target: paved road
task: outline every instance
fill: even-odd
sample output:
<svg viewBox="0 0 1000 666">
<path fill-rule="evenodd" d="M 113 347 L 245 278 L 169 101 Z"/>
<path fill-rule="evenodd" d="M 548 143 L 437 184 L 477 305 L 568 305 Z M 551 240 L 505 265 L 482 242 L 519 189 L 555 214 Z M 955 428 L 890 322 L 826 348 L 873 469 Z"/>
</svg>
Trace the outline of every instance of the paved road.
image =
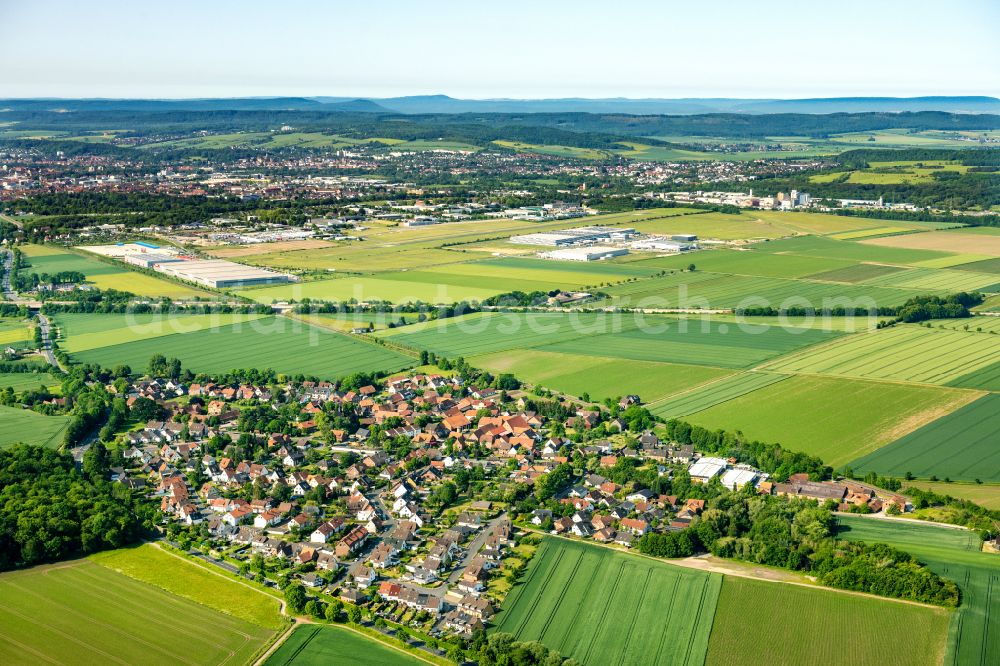
<svg viewBox="0 0 1000 666">
<path fill-rule="evenodd" d="M 11 276 L 13 265 L 13 251 L 6 249 L 0 251 L 3 257 L 2 268 L 2 279 L 0 279 L 0 287 L 2 290 L 4 299 L 13 301 L 18 299 L 18 294 L 11 289 Z"/>
<path fill-rule="evenodd" d="M 62 366 L 52 350 L 51 333 L 51 326 L 47 317 L 39 312 L 38 316 L 42 339 L 42 352 L 49 364 L 54 366 L 66 373 L 66 368 Z"/>
<path fill-rule="evenodd" d="M 485 542 L 500 522 L 507 518 L 507 513 L 502 513 L 487 523 L 485 527 L 475 538 L 470 544 L 465 554 L 454 571 L 449 577 L 448 582 L 449 586 L 458 582 L 467 566 L 471 563 L 472 559 L 478 554 Z"/>
</svg>

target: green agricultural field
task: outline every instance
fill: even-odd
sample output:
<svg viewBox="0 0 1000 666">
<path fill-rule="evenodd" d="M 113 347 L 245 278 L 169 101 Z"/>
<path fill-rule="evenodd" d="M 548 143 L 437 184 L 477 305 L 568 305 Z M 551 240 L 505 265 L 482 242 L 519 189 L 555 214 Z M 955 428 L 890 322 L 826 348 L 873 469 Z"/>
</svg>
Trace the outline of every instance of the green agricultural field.
<svg viewBox="0 0 1000 666">
<path fill-rule="evenodd" d="M 788 375 L 758 372 L 747 372 L 724 377 L 718 381 L 696 387 L 690 390 L 678 393 L 660 401 L 652 401 L 646 406 L 656 415 L 667 419 L 683 417 L 709 408 L 786 379 Z"/>
<path fill-rule="evenodd" d="M 908 270 L 880 276 L 867 280 L 864 284 L 914 289 L 930 292 L 952 292 L 967 291 L 996 292 L 1000 291 L 999 277 L 994 274 L 946 269 L 914 268 Z"/>
<path fill-rule="evenodd" d="M 23 245 L 21 249 L 30 265 L 19 270 L 23 274 L 51 274 L 67 271 L 73 271 L 85 274 L 88 278 L 92 276 L 119 273 L 124 270 L 109 263 L 103 262 L 93 257 L 85 256 L 60 247 L 48 245 Z"/>
<path fill-rule="evenodd" d="M 773 253 L 791 254 L 798 256 L 836 259 L 907 265 L 912 265 L 918 262 L 943 258 L 949 255 L 945 252 L 928 249 L 913 249 L 906 247 L 893 247 L 860 242 L 848 241 L 839 241 L 828 237 L 816 236 L 803 236 L 796 238 L 783 239 L 756 246 L 758 250 Z M 883 239 L 896 241 L 897 237 Z"/>
<path fill-rule="evenodd" d="M 768 367 L 781 372 L 824 374 L 936 384 L 959 385 L 969 388 L 1000 389 L 1000 377 L 994 371 L 1000 361 L 1000 336 L 943 329 L 930 329 L 915 325 L 898 325 L 893 327 L 844 337 L 833 342 L 781 359 Z"/>
<path fill-rule="evenodd" d="M 484 284 L 505 283 L 509 280 L 518 281 L 532 281 L 567 288 L 575 288 L 619 281 L 630 278 L 651 276 L 661 269 L 643 262 L 620 263 L 607 261 L 597 262 L 579 262 L 529 258 L 508 257 L 448 265 L 429 272 L 434 274 L 478 277 Z"/>
<path fill-rule="evenodd" d="M 559 157 L 589 160 L 599 160 L 607 157 L 608 153 L 602 150 L 561 145 L 550 145 L 532 144 L 514 141 L 502 140 L 492 142 L 499 146 L 520 152 L 554 156 Z"/>
<path fill-rule="evenodd" d="M 846 594 L 822 589 L 767 582 L 727 576 L 723 583 L 705 662 L 706 666 L 746 666 L 752 664 L 779 666 L 844 663 L 856 666 L 935 666 L 942 663 L 950 617 L 946 610 Z"/>
<path fill-rule="evenodd" d="M 616 285 L 600 290 L 610 296 L 609 303 L 623 307 L 644 308 L 697 308 L 708 309 L 767 306 L 778 307 L 812 307 L 820 310 L 825 307 L 848 306 L 862 307 L 899 305 L 921 292 L 906 289 L 843 284 L 795 279 L 728 275 L 700 271 L 679 273 Z M 691 258 L 691 262 L 697 264 L 697 259 Z"/>
<path fill-rule="evenodd" d="M 5 448 L 19 442 L 55 448 L 61 446 L 63 442 L 63 435 L 69 423 L 69 418 L 64 416 L 47 416 L 25 409 L 0 406 L 0 448 Z"/>
<path fill-rule="evenodd" d="M 721 575 L 699 572 L 585 543 L 546 537 L 530 563 L 523 582 L 511 591 L 495 619 L 497 630 L 511 633 L 519 640 L 536 640 L 587 666 L 599 664 L 640 665 L 655 663 L 682 666 L 703 664 L 722 579 Z"/>
<path fill-rule="evenodd" d="M 1000 317 L 990 316 L 979 316 L 970 318 L 937 320 L 930 322 L 935 328 L 940 328 L 972 332 L 979 332 L 993 335 L 1000 334 Z"/>
<path fill-rule="evenodd" d="M 778 255 L 750 250 L 714 250 L 689 253 L 640 261 L 634 264 L 643 267 L 651 267 L 674 270 L 684 270 L 691 264 L 695 265 L 698 271 L 727 274 L 782 278 L 796 278 L 808 276 L 821 270 L 847 269 L 856 265 L 854 261 L 846 260 L 809 258 L 790 255 Z"/>
<path fill-rule="evenodd" d="M 620 332 L 569 339 L 545 346 L 542 350 L 649 361 L 697 364 L 731 368 L 745 368 L 800 348 L 830 340 L 840 334 L 816 329 L 799 329 L 759 326 L 754 329 L 709 321 L 695 322 L 688 320 L 652 319 L 646 316 L 642 328 L 631 327 Z"/>
<path fill-rule="evenodd" d="M 750 328 L 709 321 L 697 321 L 652 315 L 571 313 L 487 313 L 475 318 L 462 317 L 392 334 L 392 341 L 417 349 L 424 349 L 448 357 L 467 357 L 507 350 L 533 348 L 542 351 L 601 357 L 734 368 L 747 367 L 801 347 L 829 340 L 838 334 L 816 329 L 790 329 L 762 326 Z"/>
<path fill-rule="evenodd" d="M 90 314 L 60 313 L 54 317 L 55 324 L 60 330 L 60 347 L 71 353 L 176 334 L 189 333 L 231 325 L 235 326 L 263 318 L 262 314 Z"/>
<path fill-rule="evenodd" d="M 298 627 L 265 662 L 265 666 L 323 666 L 329 664 L 340 666 L 408 666 L 427 663 L 422 660 L 408 654 L 400 649 L 364 636 L 341 626 L 332 625 L 328 626 L 310 625 Z"/>
<path fill-rule="evenodd" d="M 280 603 L 278 598 L 220 574 L 211 567 L 203 567 L 179 555 L 175 555 L 149 543 L 140 546 L 98 553 L 90 556 L 89 560 L 115 572 L 161 589 L 173 595 L 179 596 L 238 619 L 273 631 L 285 627 L 285 621 L 280 612 Z"/>
<path fill-rule="evenodd" d="M 34 347 L 34 334 L 32 324 L 25 320 L 14 318 L 0 318 L 0 351 L 8 347 L 19 349 L 27 347 Z"/>
<path fill-rule="evenodd" d="M 353 299 L 361 302 L 382 300 L 397 303 L 422 301 L 428 303 L 451 303 L 461 301 L 479 301 L 508 290 L 504 285 L 498 284 L 493 288 L 448 285 L 429 282 L 406 281 L 406 273 L 399 279 L 382 279 L 392 274 L 379 274 L 384 277 L 346 278 L 299 283 L 241 291 L 240 295 L 261 303 L 308 299 L 330 301 L 346 301 Z"/>
<path fill-rule="evenodd" d="M 692 388 L 727 375 L 729 371 L 702 366 L 661 363 L 550 352 L 530 349 L 524 349 L 472 357 L 467 360 L 475 367 L 487 369 L 495 373 L 512 373 L 520 379 L 577 397 L 587 392 L 591 399 L 598 401 L 635 393 L 648 403 L 667 395 Z"/>
<path fill-rule="evenodd" d="M 36 390 L 42 387 L 49 388 L 59 386 L 60 382 L 57 378 L 46 372 L 30 372 L 28 373 L 0 373 L 0 389 L 9 387 L 18 392 L 28 389 Z"/>
<path fill-rule="evenodd" d="M 835 282 L 858 283 L 867 282 L 874 279 L 893 275 L 908 270 L 901 267 L 879 264 L 863 263 L 853 265 L 843 268 L 825 271 L 809 275 L 810 279 Z M 786 255 L 774 255 L 777 257 Z"/>
<path fill-rule="evenodd" d="M 863 229 L 832 234 L 829 237 L 839 240 L 853 240 L 865 238 L 913 232 L 911 228 L 896 226 L 884 226 L 868 229 Z"/>
<path fill-rule="evenodd" d="M 978 259 L 953 266 L 955 270 L 971 271 L 981 273 L 1000 274 L 1000 258 L 990 258 L 982 257 Z"/>
<path fill-rule="evenodd" d="M 1000 483 L 982 483 L 954 481 L 950 482 L 914 479 L 905 481 L 902 492 L 906 494 L 907 488 L 915 488 L 970 501 L 992 510 L 1000 510 Z"/>
<path fill-rule="evenodd" d="M 956 582 L 962 591 L 962 602 L 958 611 L 952 616 L 948 639 L 948 648 L 944 663 L 950 666 L 987 666 L 1000 663 L 1000 615 L 997 611 L 997 595 L 1000 590 L 1000 557 L 980 552 L 982 542 L 975 533 L 967 530 L 904 522 L 844 515 L 837 518 L 841 528 L 838 537 L 872 543 L 886 543 L 911 553 L 935 572 Z M 908 632 L 910 639 L 916 639 L 916 632 Z"/>
<path fill-rule="evenodd" d="M 795 233 L 794 229 L 783 225 L 778 221 L 765 221 L 751 214 L 744 213 L 736 215 L 708 212 L 700 212 L 690 215 L 666 217 L 644 220 L 628 225 L 643 233 L 656 235 L 695 234 L 701 239 L 713 239 L 725 241 L 780 238 Z M 663 209 L 671 212 L 678 209 Z"/>
<path fill-rule="evenodd" d="M 584 336 L 593 336 L 622 331 L 635 326 L 635 322 L 628 314 L 604 314 L 548 312 L 542 313 L 485 313 L 418 324 L 380 334 L 396 343 L 420 350 L 424 349 L 450 358 L 467 357 L 512 349 L 530 348 Z M 658 321 L 657 317 L 650 317 L 650 321 Z"/>
<path fill-rule="evenodd" d="M 415 320 L 416 316 L 410 313 L 376 312 L 363 312 L 359 313 L 295 314 L 290 316 L 312 325 L 318 326 L 345 333 L 350 333 L 353 329 L 367 326 L 371 324 L 374 330 L 388 330 L 388 324 L 397 322 L 401 319 L 408 321 Z"/>
<path fill-rule="evenodd" d="M 272 369 L 279 373 L 292 374 L 300 373 L 332 379 L 358 372 L 396 371 L 415 364 L 413 359 L 386 348 L 288 318 L 267 316 L 253 321 L 184 333 L 177 333 L 90 349 L 71 354 L 74 360 L 99 364 L 108 368 L 125 363 L 135 369 L 144 369 L 153 354 L 179 358 L 185 367 L 197 372 L 220 373 L 243 368 Z"/>
<path fill-rule="evenodd" d="M 852 462 L 851 466 L 855 469 L 902 477 L 908 472 L 918 477 L 927 478 L 932 476 L 968 481 L 980 480 L 1000 482 L 1000 450 L 996 445 L 996 434 L 1000 429 L 1000 394 L 989 394 L 925 426 L 890 444 Z"/>
<path fill-rule="evenodd" d="M 0 574 L 0 662 L 10 664 L 103 664 L 108 663 L 166 665 L 214 665 L 251 663 L 275 633 L 275 629 L 221 613 L 211 608 L 138 581 L 87 560 L 77 561 Z"/>
<path fill-rule="evenodd" d="M 748 437 L 764 441 L 778 442 L 791 449 L 819 456 L 828 464 L 839 467 L 967 403 L 974 393 L 934 387 L 860 381 L 826 377 L 796 376 L 752 391 L 685 417 L 686 421 L 708 428 L 743 432 Z M 706 387 L 706 400 L 711 394 L 711 387 Z"/>
</svg>

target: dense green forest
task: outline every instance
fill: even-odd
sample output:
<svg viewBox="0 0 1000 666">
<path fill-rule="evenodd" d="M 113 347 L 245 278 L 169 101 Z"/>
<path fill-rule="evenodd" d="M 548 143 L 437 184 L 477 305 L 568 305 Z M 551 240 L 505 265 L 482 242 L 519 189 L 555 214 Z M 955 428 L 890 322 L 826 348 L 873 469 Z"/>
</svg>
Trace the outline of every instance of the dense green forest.
<svg viewBox="0 0 1000 666">
<path fill-rule="evenodd" d="M 84 465 L 84 472 L 77 469 L 70 455 L 38 446 L 17 445 L 7 450 L 0 450 L 0 570 L 69 558 L 73 556 L 121 546 L 136 540 L 152 513 L 123 485 L 105 481 L 107 461 L 93 456 Z"/>
</svg>

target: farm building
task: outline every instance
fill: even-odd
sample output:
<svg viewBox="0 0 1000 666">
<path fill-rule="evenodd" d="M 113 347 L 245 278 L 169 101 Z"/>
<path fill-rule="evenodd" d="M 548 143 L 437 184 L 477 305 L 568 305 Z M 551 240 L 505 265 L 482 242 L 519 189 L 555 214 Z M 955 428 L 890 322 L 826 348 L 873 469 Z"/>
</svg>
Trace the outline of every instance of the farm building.
<svg viewBox="0 0 1000 666">
<path fill-rule="evenodd" d="M 292 279 L 288 274 L 262 269 L 224 260 L 193 260 L 189 261 L 157 265 L 157 269 L 166 274 L 214 288 L 246 287 L 251 286 L 287 283 Z"/>
<path fill-rule="evenodd" d="M 619 256 L 623 256 L 628 254 L 628 250 L 624 248 L 620 248 L 604 246 L 591 246 L 587 247 L 560 249 L 544 253 L 540 256 L 547 258 L 574 261 L 592 261 Z"/>
</svg>

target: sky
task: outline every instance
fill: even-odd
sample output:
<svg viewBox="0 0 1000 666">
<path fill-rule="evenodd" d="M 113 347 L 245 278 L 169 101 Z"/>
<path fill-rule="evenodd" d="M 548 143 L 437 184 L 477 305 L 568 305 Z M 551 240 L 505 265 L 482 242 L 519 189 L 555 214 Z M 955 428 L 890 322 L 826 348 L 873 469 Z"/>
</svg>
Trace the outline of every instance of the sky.
<svg viewBox="0 0 1000 666">
<path fill-rule="evenodd" d="M 461 98 L 648 97 L 723 97 L 784 98 L 844 96 L 1000 95 L 1000 0 L 452 0 L 271 0 L 169 0 L 155 3 L 142 0 L 0 0 L 0 98 L 31 97 L 183 98 L 188 97 L 299 96 L 380 97 L 442 93 Z"/>
</svg>

